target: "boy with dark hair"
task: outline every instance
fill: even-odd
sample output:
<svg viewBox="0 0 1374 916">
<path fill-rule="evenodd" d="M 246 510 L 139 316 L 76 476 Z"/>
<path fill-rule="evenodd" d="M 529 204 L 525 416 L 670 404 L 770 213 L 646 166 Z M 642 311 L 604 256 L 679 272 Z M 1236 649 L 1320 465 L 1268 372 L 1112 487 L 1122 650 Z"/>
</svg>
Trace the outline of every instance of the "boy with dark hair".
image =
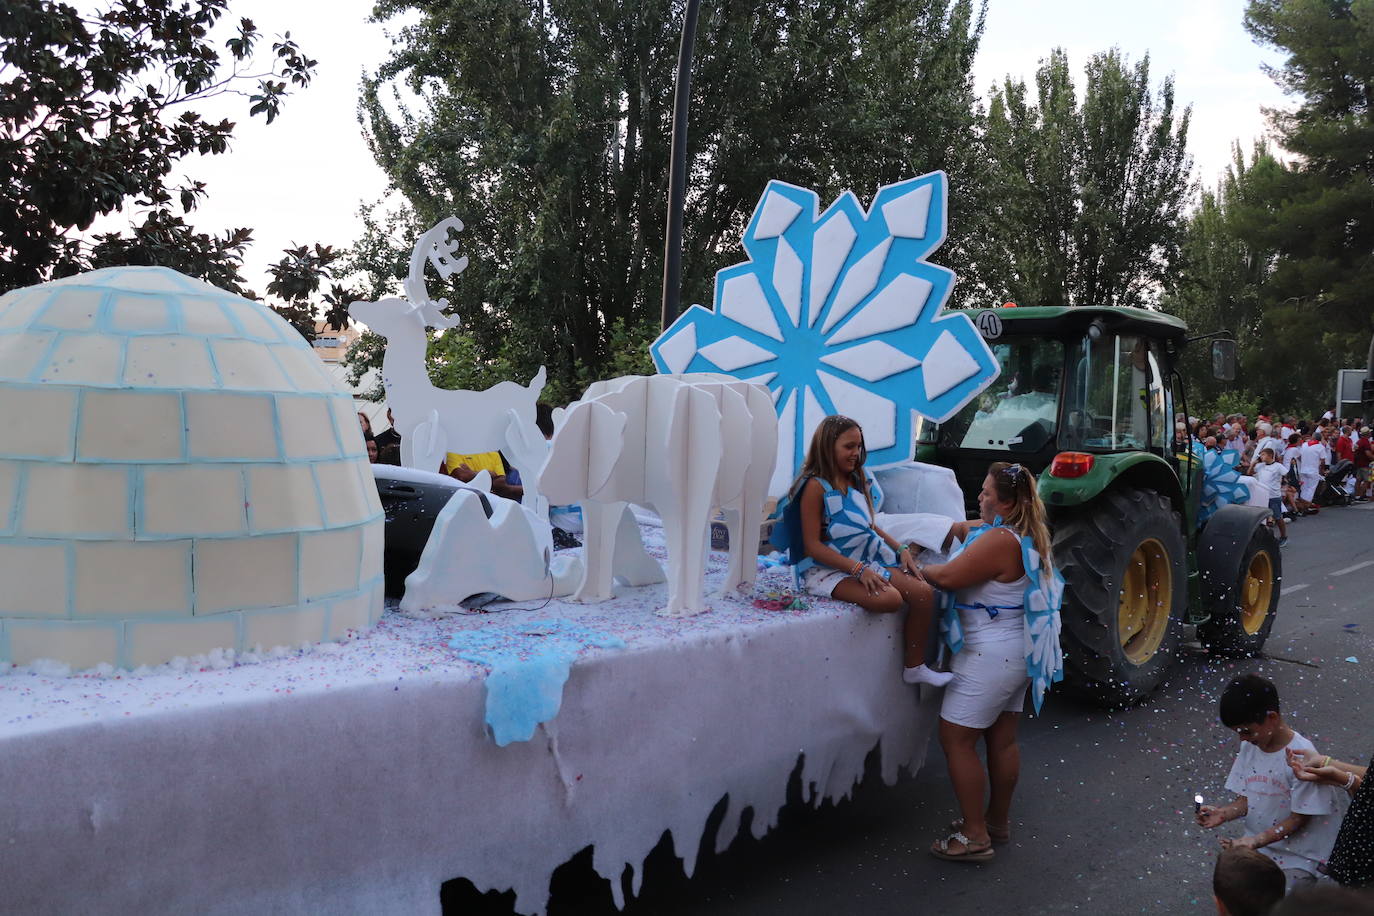
<svg viewBox="0 0 1374 916">
<path fill-rule="evenodd" d="M 1343 811 L 1335 788 L 1297 780 L 1287 762 L 1286 750 L 1316 750 L 1312 744 L 1283 721 L 1275 684 L 1264 678 L 1250 673 L 1233 679 L 1222 693 L 1219 712 L 1222 723 L 1237 733 L 1242 743 L 1225 785 L 1238 797 L 1227 806 L 1202 806 L 1197 816 L 1198 824 L 1209 829 L 1239 818 L 1245 818 L 1246 836 L 1221 839 L 1222 849 L 1243 848 L 1260 850 L 1283 870 L 1289 889 L 1314 883 L 1333 846 Z"/>
<path fill-rule="evenodd" d="M 1221 852 L 1214 870 L 1213 881 L 1214 896 L 1220 916 L 1262 916 L 1284 897 L 1286 884 L 1284 873 L 1273 860 L 1255 850 L 1243 848 L 1228 848 Z"/>
</svg>

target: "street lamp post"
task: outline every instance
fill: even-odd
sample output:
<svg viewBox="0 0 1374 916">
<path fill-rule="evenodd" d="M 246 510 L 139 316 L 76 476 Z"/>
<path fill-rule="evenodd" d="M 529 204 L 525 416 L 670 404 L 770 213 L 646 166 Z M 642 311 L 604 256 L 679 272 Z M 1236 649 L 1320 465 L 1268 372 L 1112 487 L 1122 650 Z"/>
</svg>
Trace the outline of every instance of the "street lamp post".
<svg viewBox="0 0 1374 916">
<path fill-rule="evenodd" d="M 686 0 L 676 78 L 670 152 L 669 197 L 666 227 L 661 321 L 663 329 L 667 329 L 680 313 L 681 282 L 682 227 L 687 171 L 687 150 L 688 112 L 690 97 L 691 63 L 700 0 Z"/>
</svg>

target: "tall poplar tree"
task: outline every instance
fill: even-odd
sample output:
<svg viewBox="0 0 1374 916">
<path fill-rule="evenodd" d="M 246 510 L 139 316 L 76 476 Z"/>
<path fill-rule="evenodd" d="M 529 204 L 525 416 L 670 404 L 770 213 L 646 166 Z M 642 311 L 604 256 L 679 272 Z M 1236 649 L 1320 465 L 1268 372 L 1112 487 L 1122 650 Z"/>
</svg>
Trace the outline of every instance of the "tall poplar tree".
<svg viewBox="0 0 1374 916">
<path fill-rule="evenodd" d="M 1132 65 L 1116 50 L 1093 55 L 1085 66 L 1083 98 L 1079 101 L 1067 55 L 1058 48 L 1042 61 L 1035 78 L 1034 97 L 1025 82 L 1009 77 L 992 92 L 985 138 L 987 221 L 973 257 L 975 277 L 992 300 L 1009 299 L 1023 305 L 1145 305 L 1155 301 L 1166 283 L 1182 237 L 1184 209 L 1191 193 L 1191 159 L 1185 150 L 1190 109 L 1176 110 L 1172 77 L 1166 77 L 1156 90 L 1151 86 L 1148 56 Z"/>
</svg>

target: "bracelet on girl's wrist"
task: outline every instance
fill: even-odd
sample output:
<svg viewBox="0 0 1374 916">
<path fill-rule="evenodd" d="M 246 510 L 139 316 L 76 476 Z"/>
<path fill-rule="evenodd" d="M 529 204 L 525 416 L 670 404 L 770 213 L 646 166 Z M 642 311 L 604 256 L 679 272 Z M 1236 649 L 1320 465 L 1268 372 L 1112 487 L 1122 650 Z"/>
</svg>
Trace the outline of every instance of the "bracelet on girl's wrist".
<svg viewBox="0 0 1374 916">
<path fill-rule="evenodd" d="M 1345 783 L 1344 789 L 1349 793 L 1355 785 L 1357 778 L 1356 774 L 1353 772 L 1349 772 L 1346 784 Z"/>
<path fill-rule="evenodd" d="M 1320 767 L 1326 767 L 1330 766 L 1332 759 L 1330 755 L 1327 755 L 1324 760 L 1320 765 Z"/>
</svg>

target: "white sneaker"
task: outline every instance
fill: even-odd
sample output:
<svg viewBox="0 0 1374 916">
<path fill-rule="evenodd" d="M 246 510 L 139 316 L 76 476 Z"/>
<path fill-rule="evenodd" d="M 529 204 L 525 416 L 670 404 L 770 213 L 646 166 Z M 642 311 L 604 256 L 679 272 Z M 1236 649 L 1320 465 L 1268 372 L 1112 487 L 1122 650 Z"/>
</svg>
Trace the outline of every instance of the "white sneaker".
<svg viewBox="0 0 1374 916">
<path fill-rule="evenodd" d="M 934 671 L 923 664 L 915 667 L 905 667 L 903 673 L 903 681 L 908 684 L 927 684 L 939 687 L 947 685 L 954 677 L 953 673 Z"/>
</svg>

